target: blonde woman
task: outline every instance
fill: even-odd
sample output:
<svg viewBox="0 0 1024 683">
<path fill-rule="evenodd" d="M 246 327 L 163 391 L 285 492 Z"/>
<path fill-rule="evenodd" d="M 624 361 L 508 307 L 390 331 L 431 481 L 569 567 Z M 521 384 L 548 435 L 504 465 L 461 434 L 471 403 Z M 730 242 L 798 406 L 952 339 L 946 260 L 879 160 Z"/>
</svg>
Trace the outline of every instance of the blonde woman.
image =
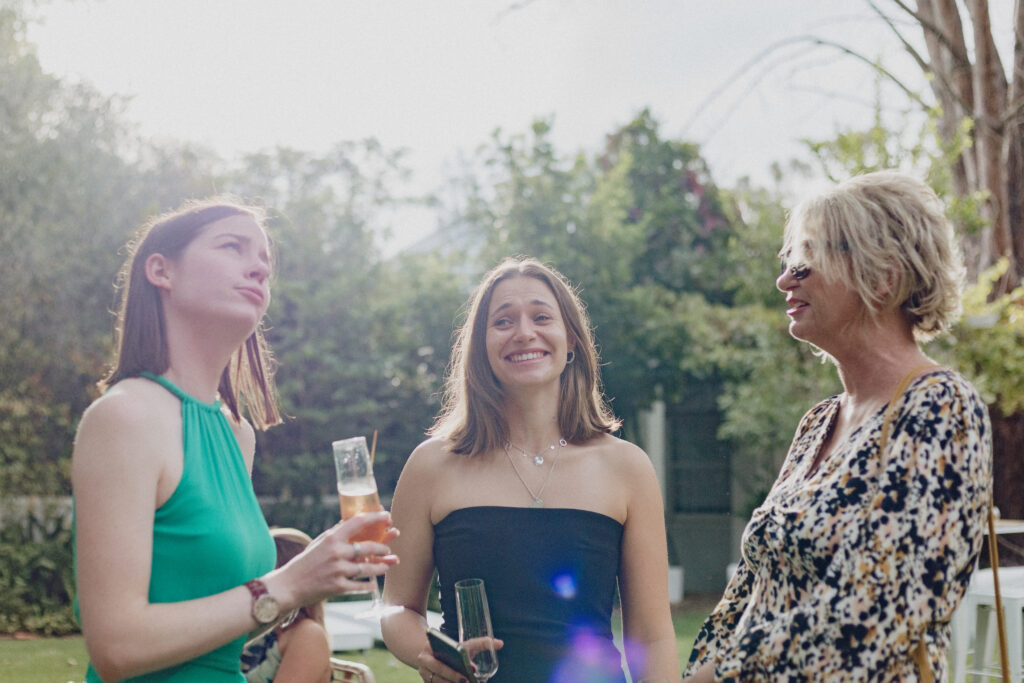
<svg viewBox="0 0 1024 683">
<path fill-rule="evenodd" d="M 980 548 L 990 484 L 991 432 L 985 405 L 973 387 L 955 371 L 937 366 L 918 345 L 946 328 L 958 313 L 962 269 L 950 225 L 935 194 L 924 183 L 896 172 L 879 172 L 856 177 L 796 207 L 786 227 L 777 287 L 785 297 L 791 336 L 814 346 L 835 363 L 845 391 L 818 404 L 803 417 L 779 476 L 762 506 L 755 511 L 742 537 L 742 559 L 721 600 L 700 631 L 688 664 L 689 681 L 885 681 L 916 680 L 927 667 L 936 680 L 946 680 L 951 618 L 966 589 Z"/>
</svg>

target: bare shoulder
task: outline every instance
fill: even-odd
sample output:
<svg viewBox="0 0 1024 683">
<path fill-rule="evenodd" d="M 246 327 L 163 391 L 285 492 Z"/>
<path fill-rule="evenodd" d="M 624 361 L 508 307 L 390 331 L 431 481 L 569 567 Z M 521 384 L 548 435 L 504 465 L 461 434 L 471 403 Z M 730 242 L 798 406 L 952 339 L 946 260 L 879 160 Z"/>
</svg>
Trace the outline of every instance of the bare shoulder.
<svg viewBox="0 0 1024 683">
<path fill-rule="evenodd" d="M 231 426 L 244 458 L 251 468 L 251 463 L 255 450 L 256 438 L 255 431 L 250 422 L 245 418 L 241 416 L 237 422 L 226 407 L 222 407 L 225 416 Z"/>
<path fill-rule="evenodd" d="M 449 440 L 437 437 L 433 437 L 420 443 L 413 451 L 407 460 L 403 474 L 407 471 L 417 477 L 426 476 L 433 472 L 438 471 L 439 466 L 444 465 L 453 458 L 460 457 L 451 452 Z"/>
<path fill-rule="evenodd" d="M 446 489 L 445 477 L 450 475 L 453 468 L 449 466 L 452 458 L 457 457 L 450 450 L 447 439 L 431 438 L 417 446 L 407 460 L 401 473 L 395 492 L 392 504 L 392 514 L 398 528 L 407 528 L 416 525 L 429 524 L 439 517 L 434 511 L 439 502 L 439 494 Z"/>
<path fill-rule="evenodd" d="M 160 438 L 167 429 L 180 422 L 180 401 L 157 384 L 141 379 L 127 379 L 118 383 L 90 405 L 83 415 L 78 427 L 76 442 L 97 438 L 113 441 L 127 438 L 136 442 L 141 439 L 143 443 Z"/>
<path fill-rule="evenodd" d="M 599 455 L 611 468 L 620 471 L 653 471 L 650 459 L 644 450 L 637 445 L 609 434 L 604 434 L 588 442 L 587 446 L 594 448 L 595 455 Z"/>
<path fill-rule="evenodd" d="M 123 487 L 123 481 L 132 481 L 132 487 L 141 490 L 145 482 L 155 483 L 166 465 L 173 462 L 181 447 L 181 411 L 179 399 L 156 384 L 144 379 L 126 379 L 112 387 L 86 410 L 78 426 L 72 456 L 72 483 L 80 497 L 90 490 L 100 495 L 108 495 L 111 485 Z M 116 472 L 123 478 L 118 480 L 110 477 L 110 472 Z"/>
<path fill-rule="evenodd" d="M 150 381 L 136 378 L 120 381 L 92 403 L 83 414 L 81 424 L 87 425 L 93 422 L 103 424 L 109 421 L 126 420 L 144 420 L 153 413 L 154 406 L 159 403 L 161 398 L 170 396 L 166 390 Z"/>
</svg>

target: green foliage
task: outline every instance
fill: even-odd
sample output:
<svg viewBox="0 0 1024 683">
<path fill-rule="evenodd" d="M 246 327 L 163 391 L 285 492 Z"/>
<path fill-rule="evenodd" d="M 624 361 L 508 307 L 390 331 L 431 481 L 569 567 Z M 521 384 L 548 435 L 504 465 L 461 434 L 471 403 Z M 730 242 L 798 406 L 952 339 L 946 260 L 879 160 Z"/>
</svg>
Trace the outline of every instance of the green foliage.
<svg viewBox="0 0 1024 683">
<path fill-rule="evenodd" d="M 4 524 L 0 525 L 0 633 L 27 631 L 49 635 L 59 635 L 76 632 L 78 628 L 71 607 L 74 579 L 70 514 L 59 503 L 39 504 L 39 499 L 9 498 L 0 512 Z M 24 503 L 21 510 L 17 503 Z"/>
<path fill-rule="evenodd" d="M 455 313 L 467 294 L 462 281 L 451 276 L 455 262 L 432 254 L 383 261 L 375 250 L 372 226 L 379 223 L 388 209 L 410 201 L 390 194 L 404 176 L 400 154 L 383 150 L 374 140 L 340 144 L 323 156 L 285 149 L 251 155 L 225 182 L 230 189 L 245 196 L 256 196 L 277 211 L 270 229 L 280 252 L 269 316 L 268 338 L 280 363 L 278 383 L 283 409 L 292 419 L 260 436 L 261 453 L 256 462 L 254 479 L 259 493 L 286 497 L 335 495 L 330 442 L 351 435 L 379 433 L 376 469 L 382 491 L 391 491 L 405 458 L 422 438 L 438 409 L 437 393 L 445 364 Z"/>
<path fill-rule="evenodd" d="M 841 131 L 833 140 L 807 143 L 828 175 L 834 179 L 885 168 L 908 168 L 922 174 L 947 205 L 947 215 L 960 232 L 963 244 L 969 243 L 985 225 L 981 209 L 988 196 L 982 191 L 963 196 L 954 191 L 952 173 L 954 164 L 971 144 L 973 121 L 965 118 L 951 137 L 944 137 L 938 130 L 939 110 L 929 112 L 923 126 L 910 132 L 887 129 L 881 122 L 880 104 L 876 104 L 876 119 L 869 131 Z M 928 351 L 965 373 L 982 393 L 987 404 L 997 405 L 1004 416 L 1024 410 L 1024 394 L 1018 380 L 1024 368 L 1022 306 L 1024 291 L 1021 287 L 993 299 L 994 284 L 1007 269 L 1007 262 L 1001 261 L 978 276 L 977 282 L 970 286 L 963 296 L 963 317 L 951 332 L 933 341 Z"/>
<path fill-rule="evenodd" d="M 852 176 L 885 169 L 926 169 L 948 144 L 941 141 L 937 134 L 936 122 L 940 112 L 932 111 L 925 117 L 923 128 L 906 127 L 895 131 L 884 124 L 880 85 L 884 77 L 879 73 L 876 78 L 876 86 L 873 123 L 865 130 L 838 130 L 834 137 L 823 141 L 804 140 L 829 181 L 838 182 Z M 899 112 L 900 120 L 912 122 L 920 120 L 916 107 Z M 968 144 L 966 137 L 949 144 Z"/>
<path fill-rule="evenodd" d="M 527 135 L 506 137 L 497 132 L 492 147 L 481 151 L 482 170 L 462 185 L 468 201 L 459 219 L 483 240 L 484 266 L 510 254 L 527 253 L 552 263 L 583 290 L 602 354 L 605 385 L 616 412 L 626 419 L 627 434 L 632 416 L 657 397 L 676 404 L 705 400 L 709 386 L 722 416 L 719 439 L 727 441 L 739 490 L 764 491 L 774 478 L 800 416 L 815 402 L 839 389 L 835 371 L 789 337 L 780 294 L 773 288 L 785 215 L 781 194 L 743 184 L 731 192 L 718 191 L 694 145 L 662 138 L 654 118 L 646 111 L 608 137 L 605 151 L 594 159 L 560 156 L 549 141 L 550 123 L 538 122 Z M 741 513 L 749 504 L 741 499 L 735 505 Z"/>
<path fill-rule="evenodd" d="M 724 253 L 731 229 L 708 171 L 694 146 L 662 138 L 652 114 L 644 110 L 632 122 L 608 136 L 605 150 L 595 158 L 560 155 L 549 140 L 551 123 L 535 122 L 528 135 L 495 135 L 491 147 L 480 150 L 480 171 L 461 185 L 466 200 L 457 220 L 482 242 L 480 271 L 507 256 L 524 253 L 550 263 L 578 286 L 587 304 L 603 360 L 603 378 L 616 412 L 628 419 L 652 401 L 660 390 L 667 400 L 683 399 L 689 379 L 678 358 L 688 355 L 686 322 L 664 307 L 677 301 L 681 292 L 689 291 L 718 302 L 730 299 Z"/>
<path fill-rule="evenodd" d="M 165 206 L 171 197 L 176 204 L 194 181 L 185 170 L 192 153 L 167 150 L 152 154 L 120 119 L 120 101 L 100 95 L 86 85 L 69 85 L 43 72 L 32 47 L 24 40 L 24 22 L 14 9 L 0 7 L 0 129 L 4 141 L 0 151 L 0 292 L 0 375 L 4 379 L 0 395 L 0 467 L 15 474 L 0 485 L 0 494 L 16 485 L 19 492 L 68 493 L 67 462 L 73 435 L 74 421 L 92 398 L 89 387 L 97 378 L 108 355 L 111 336 L 112 283 L 122 257 L 118 252 L 142 217 Z"/>
<path fill-rule="evenodd" d="M 941 134 L 937 126 L 942 112 L 937 109 L 929 110 L 919 126 L 895 131 L 883 123 L 881 101 L 876 99 L 874 122 L 867 130 L 843 130 L 836 133 L 834 138 L 822 141 L 804 140 L 825 175 L 835 183 L 855 175 L 886 169 L 898 169 L 921 175 L 947 204 L 947 215 L 963 235 L 974 235 L 985 226 L 981 208 L 988 197 L 984 190 L 964 195 L 958 194 L 953 187 L 952 170 L 955 163 L 972 143 L 973 122 L 966 117 L 950 138 Z M 911 112 L 904 112 L 904 118 L 909 121 L 918 120 Z"/>
<path fill-rule="evenodd" d="M 980 275 L 977 283 L 968 288 L 963 299 L 963 317 L 948 336 L 936 341 L 937 351 L 950 359 L 953 365 L 969 376 L 988 404 L 997 405 L 1004 416 L 1024 411 L 1024 391 L 1020 379 L 1024 374 L 1024 286 L 1020 286 L 1008 293 L 998 297 L 991 297 L 996 283 L 1006 271 L 1008 263 L 1004 257 Z"/>
</svg>

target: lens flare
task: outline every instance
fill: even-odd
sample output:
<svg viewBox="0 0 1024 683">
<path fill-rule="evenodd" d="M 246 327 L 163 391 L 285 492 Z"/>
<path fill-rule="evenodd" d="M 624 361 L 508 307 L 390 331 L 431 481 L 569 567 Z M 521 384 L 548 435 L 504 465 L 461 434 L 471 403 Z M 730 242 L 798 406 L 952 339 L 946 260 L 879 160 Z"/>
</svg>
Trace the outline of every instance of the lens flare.
<svg viewBox="0 0 1024 683">
<path fill-rule="evenodd" d="M 562 598 L 568 600 L 574 599 L 577 594 L 577 587 L 575 577 L 568 573 L 564 573 L 555 576 L 552 582 L 555 593 Z"/>
</svg>

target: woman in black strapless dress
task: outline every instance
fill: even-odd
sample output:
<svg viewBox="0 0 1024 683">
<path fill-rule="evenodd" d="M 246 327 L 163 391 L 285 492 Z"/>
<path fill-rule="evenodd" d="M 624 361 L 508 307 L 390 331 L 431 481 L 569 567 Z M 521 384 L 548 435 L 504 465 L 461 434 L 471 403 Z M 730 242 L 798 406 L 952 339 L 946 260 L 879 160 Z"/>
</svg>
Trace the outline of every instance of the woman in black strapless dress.
<svg viewBox="0 0 1024 683">
<path fill-rule="evenodd" d="M 404 469 L 393 499 L 392 516 L 403 535 L 391 544 L 402 563 L 388 571 L 384 599 L 408 609 L 383 621 L 384 638 L 390 650 L 429 683 L 459 680 L 458 675 L 434 657 L 425 635 L 425 615 L 432 576 L 437 569 L 445 633 L 458 639 L 453 585 L 463 578 L 483 578 L 488 595 L 495 637 L 501 641 L 498 672 L 490 682 L 625 682 L 624 663 L 635 680 L 645 677 L 679 678 L 675 639 L 669 610 L 666 539 L 660 488 L 648 457 L 640 448 L 612 436 L 619 426 L 600 391 L 597 354 L 583 304 L 561 275 L 533 259 L 508 259 L 488 274 L 473 297 L 466 322 L 453 349 L 444 408 L 428 439 L 413 452 Z M 622 600 L 623 642 L 613 643 L 611 620 L 617 585 Z"/>
</svg>

